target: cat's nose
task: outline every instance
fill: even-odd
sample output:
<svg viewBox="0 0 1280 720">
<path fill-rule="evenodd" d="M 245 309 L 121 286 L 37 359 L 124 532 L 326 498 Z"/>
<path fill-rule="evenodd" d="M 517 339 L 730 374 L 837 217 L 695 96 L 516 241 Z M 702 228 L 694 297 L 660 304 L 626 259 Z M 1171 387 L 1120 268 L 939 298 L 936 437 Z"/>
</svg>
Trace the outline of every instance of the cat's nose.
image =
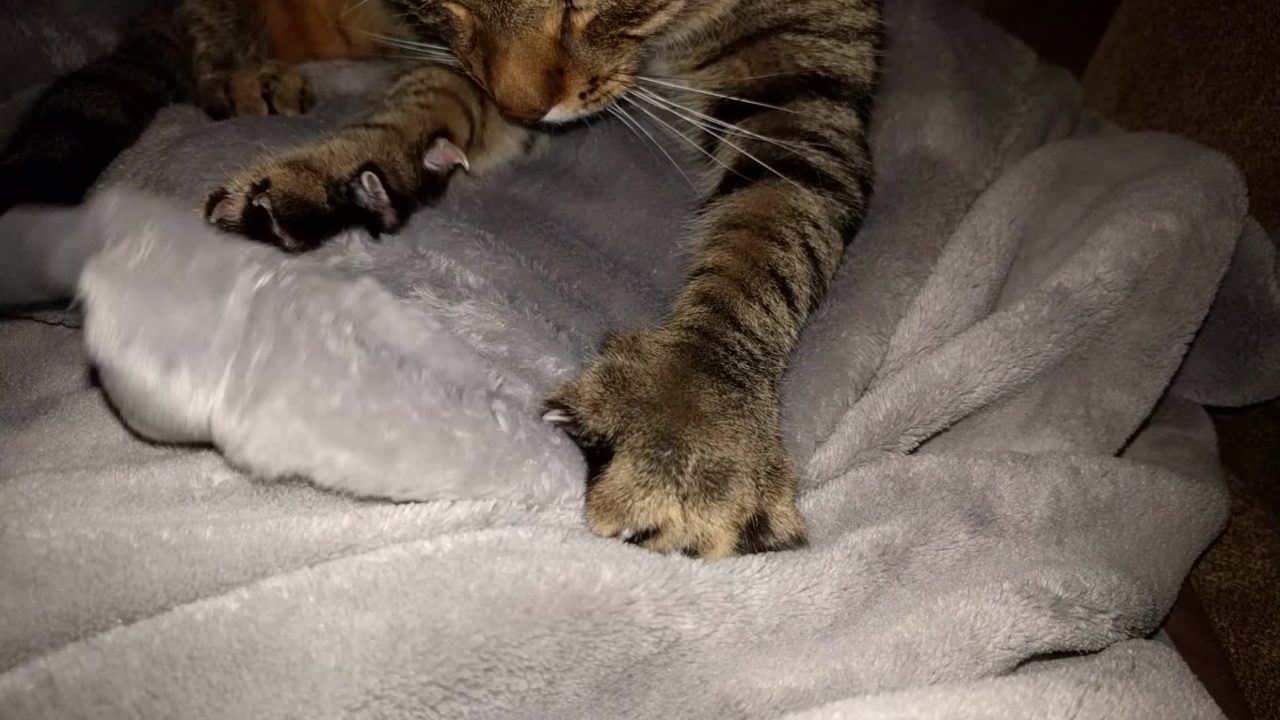
<svg viewBox="0 0 1280 720">
<path fill-rule="evenodd" d="M 544 117 L 550 110 L 553 105 L 545 103 L 515 104 L 498 100 L 498 107 L 503 114 L 511 118 L 522 120 L 536 121 Z"/>
<path fill-rule="evenodd" d="M 508 73 L 503 77 L 495 78 L 491 85 L 494 100 L 502 112 L 512 118 L 527 120 L 538 120 L 544 116 L 563 99 L 565 85 L 563 69 L 551 68 L 540 73 L 527 71 Z"/>
<path fill-rule="evenodd" d="M 539 120 L 564 99 L 569 75 L 564 58 L 553 44 L 526 40 L 496 49 L 488 64 L 487 83 L 491 94 L 499 109 L 509 117 L 526 120 Z"/>
</svg>

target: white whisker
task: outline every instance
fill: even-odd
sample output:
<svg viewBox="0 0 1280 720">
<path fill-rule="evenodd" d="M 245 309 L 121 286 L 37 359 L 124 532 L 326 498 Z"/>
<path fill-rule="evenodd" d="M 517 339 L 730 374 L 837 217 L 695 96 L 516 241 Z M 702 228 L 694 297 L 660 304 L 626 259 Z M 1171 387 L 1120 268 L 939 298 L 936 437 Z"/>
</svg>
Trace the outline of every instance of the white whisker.
<svg viewBox="0 0 1280 720">
<path fill-rule="evenodd" d="M 650 154 L 656 157 L 651 146 L 634 126 L 634 119 L 624 115 L 621 109 L 613 105 L 609 105 L 604 107 L 608 113 L 619 120 L 628 130 L 633 136 L 637 138 Z"/>
<path fill-rule="evenodd" d="M 637 87 L 635 91 L 651 101 L 655 101 L 669 108 L 674 113 L 687 113 L 721 128 L 725 131 L 741 136 L 757 139 L 794 152 L 803 149 L 802 145 L 794 144 L 772 138 L 721 120 L 688 107 L 663 96 Z M 695 123 L 700 127 L 704 127 L 703 124 Z M 693 122 L 686 116 L 686 121 Z"/>
<path fill-rule="evenodd" d="M 698 130 L 705 132 L 718 140 L 720 139 L 715 127 L 701 122 L 694 118 L 685 115 L 675 109 L 662 106 L 655 103 L 656 98 L 652 96 L 638 95 L 639 99 L 643 100 L 651 106 L 666 113 Z"/>
<path fill-rule="evenodd" d="M 437 63 L 461 68 L 461 63 L 448 47 L 369 32 L 359 28 L 347 27 L 351 31 L 359 33 L 376 40 L 383 46 L 403 51 L 404 53 L 392 53 L 382 52 L 382 56 L 402 59 L 431 61 Z"/>
<path fill-rule="evenodd" d="M 733 76 L 733 81 L 746 81 L 779 77 L 785 77 L 798 75 L 808 71 L 802 70 L 787 71 L 746 76 Z M 650 75 L 632 76 L 659 80 L 676 81 L 688 83 L 698 82 L 700 80 L 705 80 L 706 76 L 686 75 Z"/>
<path fill-rule="evenodd" d="M 696 191 L 697 187 L 684 171 L 680 165 L 661 143 L 656 140 L 642 125 L 623 108 L 617 105 L 610 105 L 620 113 L 620 117 L 624 117 L 630 120 L 666 157 L 691 187 Z M 633 103 L 639 109 L 648 113 L 643 107 Z M 629 100 L 624 95 L 621 100 Z"/>
<path fill-rule="evenodd" d="M 347 7 L 342 11 L 341 15 L 344 16 L 353 11 L 366 4 L 370 0 L 360 0 L 354 4 Z"/>
<path fill-rule="evenodd" d="M 640 110 L 670 131 L 725 170 L 741 177 L 741 174 L 736 171 L 730 166 L 722 161 L 712 153 L 702 148 L 700 144 L 657 116 L 646 108 L 627 97 L 626 99 L 631 102 Z"/>
<path fill-rule="evenodd" d="M 784 181 L 789 183 L 797 187 L 803 187 L 793 180 L 775 169 L 771 166 L 729 139 L 724 135 L 704 127 L 703 130 L 723 143 L 731 147 L 741 154 L 755 162 L 765 169 Z M 656 108 L 663 109 L 676 115 L 679 116 L 678 114 L 651 101 L 647 101 Z M 701 150 L 706 153 L 697 143 L 692 143 Z M 646 110 L 646 113 L 653 117 L 657 118 Z M 688 118 L 681 117 L 689 122 Z M 719 163 L 723 166 L 725 164 Z M 660 119 L 659 122 L 663 122 Z M 741 175 L 740 173 L 734 173 Z"/>
<path fill-rule="evenodd" d="M 455 58 L 450 57 L 419 54 L 387 53 L 381 53 L 378 57 L 408 60 L 421 61 L 428 61 L 432 63 L 454 67 L 460 67 L 459 61 Z"/>
<path fill-rule="evenodd" d="M 439 51 L 452 54 L 452 49 L 448 46 L 385 35 L 368 31 L 354 27 L 347 27 L 347 29 L 377 40 L 385 44 L 407 49 Z"/>
<path fill-rule="evenodd" d="M 449 54 L 437 51 L 414 49 L 393 46 L 389 49 L 398 50 L 410 56 L 419 57 L 456 59 L 455 57 Z"/>
<path fill-rule="evenodd" d="M 667 87 L 743 103 L 794 114 L 796 111 L 778 106 L 703 89 L 660 80 L 642 75 L 635 75 L 634 77 L 639 80 Z"/>
</svg>

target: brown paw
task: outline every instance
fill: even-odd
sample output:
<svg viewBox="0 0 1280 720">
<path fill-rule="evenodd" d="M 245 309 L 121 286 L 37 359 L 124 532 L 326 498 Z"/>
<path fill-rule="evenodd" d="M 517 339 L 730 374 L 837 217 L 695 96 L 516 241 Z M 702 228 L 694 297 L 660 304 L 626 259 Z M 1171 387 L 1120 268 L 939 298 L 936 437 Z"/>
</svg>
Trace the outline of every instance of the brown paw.
<svg viewBox="0 0 1280 720">
<path fill-rule="evenodd" d="M 591 531 L 603 537 L 617 537 L 659 552 L 677 551 L 708 559 L 803 546 L 806 536 L 804 521 L 795 506 L 795 474 L 778 437 L 776 401 L 770 389 L 742 390 L 697 369 L 697 346 L 657 331 L 616 335 L 606 346 L 604 357 L 551 396 L 543 419 L 562 428 L 581 448 L 587 461 L 586 519 Z"/>
<path fill-rule="evenodd" d="M 423 152 L 402 148 L 403 157 L 392 155 L 385 144 L 369 143 L 367 137 L 340 137 L 324 144 L 303 148 L 275 159 L 260 162 L 241 172 L 207 196 L 204 209 L 206 220 L 223 230 L 241 234 L 295 253 L 312 249 L 339 232 L 352 227 L 364 227 L 373 235 L 396 230 L 419 204 L 441 193 L 455 168 L 468 168 L 467 156 L 450 141 L 440 136 L 429 142 Z M 382 155 L 381 160 L 365 159 L 372 155 Z"/>
<path fill-rule="evenodd" d="M 277 62 L 267 62 L 260 65 L 247 66 L 231 71 L 213 73 L 201 79 L 198 95 L 201 107 L 214 118 L 219 119 L 235 116 L 268 115 L 273 114 L 291 116 L 304 113 L 311 106 L 311 98 L 306 82 L 296 69 Z"/>
</svg>

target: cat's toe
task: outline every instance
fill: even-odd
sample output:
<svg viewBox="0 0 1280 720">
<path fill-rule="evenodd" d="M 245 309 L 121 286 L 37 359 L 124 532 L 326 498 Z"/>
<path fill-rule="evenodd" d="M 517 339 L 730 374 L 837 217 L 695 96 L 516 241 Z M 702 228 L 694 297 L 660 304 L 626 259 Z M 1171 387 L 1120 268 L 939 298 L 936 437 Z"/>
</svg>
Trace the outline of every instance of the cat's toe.
<svg viewBox="0 0 1280 720">
<path fill-rule="evenodd" d="M 341 137 L 323 145 L 301 149 L 293 153 L 259 162 L 239 173 L 205 198 L 205 218 L 223 231 L 240 234 L 294 253 L 313 249 L 332 236 L 351 228 L 362 227 L 375 237 L 398 230 L 418 206 L 440 197 L 457 168 L 469 169 L 469 161 L 461 149 L 445 137 L 436 137 L 422 146 L 406 149 L 406 154 L 383 153 L 374 159 L 359 161 L 365 148 L 386 149 L 384 145 L 370 143 L 367 136 Z"/>
<path fill-rule="evenodd" d="M 588 468 L 584 501 L 587 525 L 593 533 L 661 552 L 677 552 L 708 559 L 801 547 L 806 541 L 805 523 L 795 505 L 795 475 L 778 435 L 771 397 L 741 392 L 693 369 L 685 346 L 669 343 L 654 333 L 620 335 L 607 344 L 604 357 L 572 382 L 558 389 L 544 408 L 543 420 L 563 430 L 581 449 Z"/>
<path fill-rule="evenodd" d="M 298 115 L 307 111 L 312 104 L 312 96 L 305 78 L 295 68 L 274 61 L 266 63 L 247 65 L 236 69 L 211 72 L 200 79 L 197 95 L 200 106 L 216 120 L 235 116 Z"/>
<path fill-rule="evenodd" d="M 799 548 L 806 544 L 805 524 L 790 494 L 775 494 L 762 487 L 753 468 L 737 467 L 730 458 L 717 459 L 718 468 L 708 475 L 696 470 L 684 477 L 668 476 L 648 458 L 637 460 L 626 456 L 633 453 L 623 450 L 590 484 L 585 495 L 585 510 L 588 528 L 598 536 L 617 539 L 661 553 L 679 552 L 691 557 L 710 559 Z"/>
<path fill-rule="evenodd" d="M 251 75 L 255 75 L 259 89 L 259 96 L 265 104 L 268 113 L 289 116 L 304 114 L 312 106 L 312 97 L 307 82 L 297 69 L 277 62 L 269 62 L 247 72 Z M 247 83 L 252 88 L 252 80 Z"/>
<path fill-rule="evenodd" d="M 269 178 L 246 184 L 234 182 L 213 192 L 205 200 L 205 214 L 207 221 L 224 231 L 242 235 L 255 240 L 276 246 L 287 252 L 300 252 L 317 247 L 326 235 L 308 229 L 305 223 L 298 223 L 298 217 L 315 216 L 325 211 L 310 199 L 274 190 Z"/>
</svg>

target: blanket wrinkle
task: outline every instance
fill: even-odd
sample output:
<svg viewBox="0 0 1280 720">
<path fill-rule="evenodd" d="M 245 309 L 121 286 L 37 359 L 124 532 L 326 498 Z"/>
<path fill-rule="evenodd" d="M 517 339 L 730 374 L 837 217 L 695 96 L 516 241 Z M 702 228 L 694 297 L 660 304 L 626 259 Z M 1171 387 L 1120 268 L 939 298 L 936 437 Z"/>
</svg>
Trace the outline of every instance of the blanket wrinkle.
<svg viewBox="0 0 1280 720">
<path fill-rule="evenodd" d="M 75 312 L 12 311 L 0 328 L 0 717 L 358 717 L 1135 718 L 1222 716 L 1173 650 L 1148 636 L 1158 629 L 1194 559 L 1223 527 L 1228 506 L 1205 404 L 1244 405 L 1280 394 L 1280 264 L 1273 243 L 1248 216 L 1241 176 L 1223 156 L 1172 135 L 1120 132 L 1084 110 L 1072 79 L 976 16 L 946 1 L 887 0 L 891 39 L 872 137 L 878 172 L 868 221 L 803 335 L 781 389 L 784 439 L 802 473 L 799 505 L 811 528 L 807 549 L 704 564 L 596 538 L 581 526 L 582 456 L 538 418 L 542 396 L 589 360 L 606 332 L 658 323 L 690 256 L 677 240 L 697 201 L 667 161 L 610 121 L 555 139 L 544 153 L 482 179 L 467 178 L 393 237 L 350 232 L 303 258 L 210 231 L 190 209 L 230 171 L 259 154 L 311 141 L 358 116 L 390 74 L 376 62 L 308 66 L 319 102 L 308 117 L 209 121 L 191 107 L 170 107 L 108 172 L 91 203 L 72 210 L 18 208 L 0 218 L 0 306 L 79 293 Z"/>
</svg>

